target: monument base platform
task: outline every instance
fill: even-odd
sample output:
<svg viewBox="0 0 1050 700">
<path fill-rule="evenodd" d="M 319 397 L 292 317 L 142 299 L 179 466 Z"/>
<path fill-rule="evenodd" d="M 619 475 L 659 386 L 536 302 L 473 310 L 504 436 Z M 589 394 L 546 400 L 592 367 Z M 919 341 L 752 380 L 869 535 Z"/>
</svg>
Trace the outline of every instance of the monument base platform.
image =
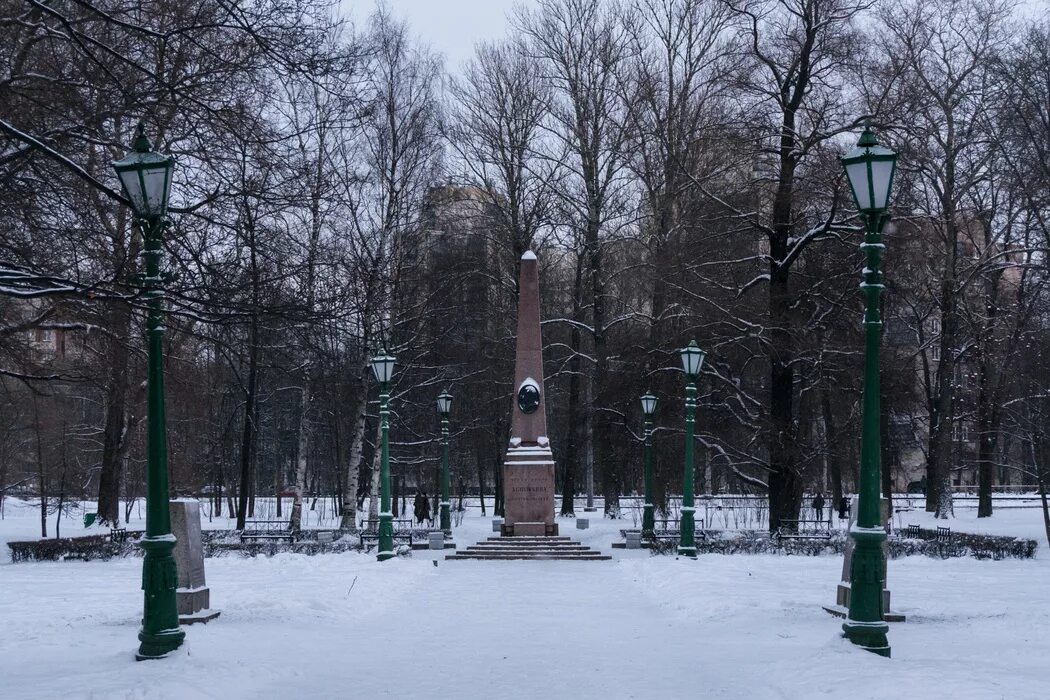
<svg viewBox="0 0 1050 700">
<path fill-rule="evenodd" d="M 514 537 L 493 537 L 468 547 L 464 551 L 446 556 L 445 560 L 543 560 L 566 561 L 608 561 L 611 557 L 567 537 L 547 537 L 539 536 L 531 537 L 518 536 Z"/>
<path fill-rule="evenodd" d="M 848 617 L 848 608 L 836 605 L 825 605 L 821 607 L 831 615 L 844 619 Z M 886 623 L 898 623 L 906 621 L 906 617 L 903 613 L 885 612 L 883 618 Z"/>
<path fill-rule="evenodd" d="M 176 588 L 176 602 L 179 615 L 192 615 L 202 610 L 206 610 L 210 608 L 210 589 L 207 587 L 199 587 L 195 588 Z"/>
<path fill-rule="evenodd" d="M 836 604 L 822 606 L 824 610 L 833 615 L 844 618 L 847 617 L 850 603 L 851 591 L 851 584 L 847 581 L 840 581 L 837 587 Z M 883 607 L 884 611 L 883 618 L 885 622 L 906 622 L 906 617 L 904 614 L 893 612 L 890 606 L 891 595 L 889 590 L 884 588 L 883 591 Z"/>
<path fill-rule="evenodd" d="M 551 537 L 558 536 L 559 532 L 559 527 L 557 523 L 534 522 L 518 522 L 510 525 L 504 523 L 500 529 L 500 534 L 505 537 Z"/>
<path fill-rule="evenodd" d="M 204 609 L 192 614 L 184 615 L 179 614 L 179 625 L 186 625 L 198 623 L 204 624 L 220 616 L 221 612 L 217 610 Z"/>
</svg>

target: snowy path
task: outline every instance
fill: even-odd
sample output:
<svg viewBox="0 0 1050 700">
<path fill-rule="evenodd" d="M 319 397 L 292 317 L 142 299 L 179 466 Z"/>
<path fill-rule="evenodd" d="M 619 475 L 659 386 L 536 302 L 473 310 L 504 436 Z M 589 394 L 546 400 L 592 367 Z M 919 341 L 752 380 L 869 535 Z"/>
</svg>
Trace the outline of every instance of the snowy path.
<svg viewBox="0 0 1050 700">
<path fill-rule="evenodd" d="M 173 698 L 455 698 L 460 699 L 613 698 L 834 698 L 852 685 L 851 698 L 1041 699 L 1050 680 L 1050 608 L 1045 597 L 1050 561 L 940 561 L 919 557 L 894 562 L 894 595 L 912 621 L 891 627 L 892 661 L 856 650 L 838 636 L 838 624 L 818 607 L 832 596 L 839 560 L 835 557 L 705 556 L 696 561 L 641 557 L 609 562 L 442 562 L 436 567 L 423 556 L 379 564 L 371 556 L 351 554 L 310 557 L 290 555 L 253 559 L 208 559 L 209 585 L 222 617 L 209 625 L 188 627 L 185 650 L 162 662 L 135 663 L 140 561 L 0 565 L 0 698 Z"/>
<path fill-rule="evenodd" d="M 908 558 L 891 562 L 890 583 L 896 608 L 910 615 L 907 624 L 891 626 L 892 660 L 859 651 L 840 638 L 839 623 L 819 608 L 833 599 L 840 557 L 746 556 L 705 555 L 693 561 L 608 549 L 618 523 L 597 521 L 592 528 L 572 535 L 618 558 L 608 562 L 432 561 L 430 551 L 380 564 L 366 554 L 207 559 L 213 605 L 223 612 L 217 622 L 187 627 L 187 645 L 169 660 L 141 663 L 133 661 L 141 606 L 141 560 L 0 565 L 0 699 L 240 699 L 412 698 L 469 700 L 739 698 L 749 700 L 877 699 L 1032 700 L 1045 698 L 1050 681 L 1050 559 L 1042 549 L 1035 561 Z M 487 520 L 475 517 L 463 525 L 458 541 L 468 544 L 486 536 Z"/>
<path fill-rule="evenodd" d="M 698 649 L 697 626 L 646 599 L 626 580 L 616 564 L 604 562 L 449 562 L 441 564 L 442 575 L 422 596 L 414 616 L 422 629 L 446 629 L 448 639 L 429 638 L 418 644 L 421 676 L 438 679 L 451 662 L 460 666 L 451 685 L 435 680 L 427 686 L 439 691 L 437 697 L 488 695 L 497 698 L 556 697 L 589 698 L 670 698 L 682 696 L 687 689 L 704 690 L 707 697 L 718 697 L 730 686 L 720 669 L 705 661 Z M 458 608 L 451 619 L 445 610 L 450 606 Z M 457 598 L 467 602 L 457 606 Z"/>
</svg>

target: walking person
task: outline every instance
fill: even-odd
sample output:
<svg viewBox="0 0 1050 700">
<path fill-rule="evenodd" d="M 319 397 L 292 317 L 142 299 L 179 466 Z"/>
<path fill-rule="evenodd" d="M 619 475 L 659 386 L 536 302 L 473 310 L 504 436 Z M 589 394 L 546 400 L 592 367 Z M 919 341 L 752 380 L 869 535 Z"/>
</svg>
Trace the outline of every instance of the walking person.
<svg viewBox="0 0 1050 700">
<path fill-rule="evenodd" d="M 812 506 L 817 515 L 816 519 L 819 521 L 823 521 L 823 513 L 825 502 L 825 500 L 821 492 L 818 492 L 812 501 Z"/>
<path fill-rule="evenodd" d="M 430 521 L 430 504 L 425 492 L 419 492 L 418 490 L 414 500 L 414 514 L 418 524 L 422 524 L 425 520 Z"/>
</svg>

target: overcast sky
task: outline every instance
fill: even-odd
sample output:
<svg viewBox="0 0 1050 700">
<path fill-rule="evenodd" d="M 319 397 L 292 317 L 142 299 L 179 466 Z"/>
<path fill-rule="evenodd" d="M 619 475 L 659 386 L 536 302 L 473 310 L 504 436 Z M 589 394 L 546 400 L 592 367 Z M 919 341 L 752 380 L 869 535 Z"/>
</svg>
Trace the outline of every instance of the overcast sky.
<svg viewBox="0 0 1050 700">
<path fill-rule="evenodd" d="M 435 51 L 444 55 L 446 60 L 446 67 L 449 72 L 456 72 L 460 64 L 471 56 L 475 42 L 502 38 L 508 27 L 506 16 L 517 3 L 530 4 L 530 0 L 385 0 L 386 5 L 395 15 L 408 21 L 411 33 L 429 43 Z M 379 0 L 343 0 L 343 7 L 358 25 L 363 23 L 375 8 Z"/>
</svg>

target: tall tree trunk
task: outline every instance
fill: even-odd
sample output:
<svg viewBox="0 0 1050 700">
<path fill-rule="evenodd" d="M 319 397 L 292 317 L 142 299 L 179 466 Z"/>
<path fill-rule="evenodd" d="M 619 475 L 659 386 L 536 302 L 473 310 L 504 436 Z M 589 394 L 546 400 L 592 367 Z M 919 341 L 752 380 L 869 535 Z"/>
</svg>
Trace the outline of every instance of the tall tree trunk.
<svg viewBox="0 0 1050 700">
<path fill-rule="evenodd" d="M 582 339 L 582 334 L 578 323 L 583 322 L 582 297 L 583 257 L 577 255 L 573 287 L 572 317 L 575 322 L 570 331 L 570 350 L 572 354 L 569 363 L 569 390 L 567 412 L 567 441 L 564 462 L 561 516 L 574 516 L 574 500 L 579 461 L 581 382 L 581 362 L 580 358 Z M 593 507 L 593 476 L 588 470 L 585 477 L 590 485 L 588 492 L 588 507 Z"/>
<path fill-rule="evenodd" d="M 890 413 L 890 401 L 883 392 L 880 398 L 880 434 L 879 438 L 880 452 L 880 475 L 881 481 L 880 485 L 882 496 L 887 502 L 888 513 L 893 514 L 893 476 L 890 455 L 889 425 Z M 883 390 L 885 385 L 880 385 Z"/>
<path fill-rule="evenodd" d="M 249 362 L 245 400 L 240 457 L 240 480 L 238 496 L 236 529 L 243 530 L 248 512 L 248 503 L 252 483 L 253 461 L 256 437 L 256 402 L 259 356 L 260 350 L 258 340 L 258 320 L 253 313 L 249 335 Z"/>
<path fill-rule="evenodd" d="M 995 459 L 998 445 L 999 429 L 1001 418 L 1000 406 L 991 383 L 990 375 L 992 370 L 988 365 L 988 357 L 982 357 L 979 369 L 979 382 L 977 416 L 978 448 L 978 517 L 989 517 L 993 514 L 992 491 L 994 477 Z"/>
<path fill-rule="evenodd" d="M 41 428 L 38 403 L 40 399 L 34 399 L 34 418 L 36 438 L 36 451 L 39 489 L 40 497 L 40 512 L 41 538 L 47 538 L 47 523 L 46 518 L 48 505 L 47 492 L 47 477 L 43 455 Z"/>
<path fill-rule="evenodd" d="M 935 513 L 936 518 L 946 518 L 952 514 L 951 465 L 953 452 L 952 445 L 952 432 L 954 405 L 954 392 L 953 387 L 955 363 L 956 328 L 957 320 L 953 307 L 955 300 L 951 292 L 951 282 L 946 280 L 942 285 L 941 302 L 943 311 L 942 332 L 940 343 L 940 358 L 935 375 L 935 384 L 930 410 L 930 430 L 927 471 L 926 511 Z"/>
<path fill-rule="evenodd" d="M 130 309 L 125 304 L 114 304 L 109 315 L 110 334 L 106 336 L 106 344 L 109 376 L 106 387 L 106 408 L 98 492 L 98 518 L 101 523 L 116 526 L 119 522 L 119 502 L 121 483 L 123 446 L 126 441 L 129 430 L 126 404 L 129 391 L 129 363 L 128 338 L 131 319 Z"/>
<path fill-rule="evenodd" d="M 476 453 L 476 463 L 479 488 L 479 499 L 481 512 L 482 516 L 486 515 L 485 495 L 485 482 L 484 465 L 480 449 Z"/>
<path fill-rule="evenodd" d="M 1046 441 L 1042 436 L 1038 436 L 1033 443 L 1033 455 L 1035 458 L 1033 467 L 1038 486 L 1038 490 L 1041 501 L 1044 523 L 1044 527 L 1049 547 L 1050 545 L 1050 507 L 1048 507 L 1047 486 L 1048 476 L 1050 476 L 1050 468 L 1046 466 L 1047 451 L 1044 447 Z M 1037 449 L 1035 445 L 1039 445 Z"/>
<path fill-rule="evenodd" d="M 493 515 L 497 517 L 505 517 L 502 471 L 503 447 L 508 444 L 508 439 L 507 434 L 508 426 L 502 418 L 497 420 L 495 436 L 497 436 L 494 447 L 495 459 L 493 460 L 494 490 L 494 498 Z"/>
<path fill-rule="evenodd" d="M 345 490 L 343 496 L 343 504 L 340 530 L 352 530 L 356 529 L 359 477 L 364 455 L 364 442 L 367 425 L 367 404 L 368 398 L 366 385 L 362 384 L 358 392 L 352 415 L 352 419 L 354 427 L 350 452 L 346 464 Z"/>
<path fill-rule="evenodd" d="M 311 387 L 305 371 L 301 391 L 301 407 L 299 423 L 297 456 L 293 490 L 294 494 L 289 524 L 290 530 L 294 532 L 301 530 L 303 499 L 306 484 L 307 464 L 309 445 L 309 419 L 308 415 L 311 403 Z"/>
<path fill-rule="evenodd" d="M 770 371 L 769 499 L 769 529 L 774 532 L 780 525 L 781 519 L 796 519 L 800 511 L 802 498 L 802 484 L 798 474 L 794 448 L 794 379 L 792 334 L 790 330 L 790 303 L 787 274 L 774 262 L 770 283 L 771 341 L 769 345 Z M 774 251 L 773 259 L 783 258 Z"/>
<path fill-rule="evenodd" d="M 609 447 L 610 437 L 610 420 L 598 414 L 598 408 L 604 403 L 609 369 L 609 362 L 607 346 L 605 285 L 602 252 L 599 240 L 597 217 L 594 218 L 590 239 L 589 261 L 593 307 L 593 322 L 595 365 L 589 398 L 586 428 L 588 432 L 587 439 L 587 463 L 591 475 L 596 455 L 601 466 L 605 516 L 618 519 L 620 513 L 620 461 L 611 456 Z"/>
<path fill-rule="evenodd" d="M 839 443 L 838 427 L 835 423 L 830 398 L 830 391 L 825 387 L 821 392 L 821 406 L 824 422 L 827 459 L 833 500 L 832 507 L 837 509 L 843 496 L 843 487 L 841 455 L 837 448 Z"/>
<path fill-rule="evenodd" d="M 375 444 L 370 481 L 368 519 L 373 521 L 378 519 L 379 515 L 379 497 L 380 487 L 381 465 L 382 458 L 381 453 L 381 447 L 382 433 L 381 422 L 377 422 Z"/>
</svg>

